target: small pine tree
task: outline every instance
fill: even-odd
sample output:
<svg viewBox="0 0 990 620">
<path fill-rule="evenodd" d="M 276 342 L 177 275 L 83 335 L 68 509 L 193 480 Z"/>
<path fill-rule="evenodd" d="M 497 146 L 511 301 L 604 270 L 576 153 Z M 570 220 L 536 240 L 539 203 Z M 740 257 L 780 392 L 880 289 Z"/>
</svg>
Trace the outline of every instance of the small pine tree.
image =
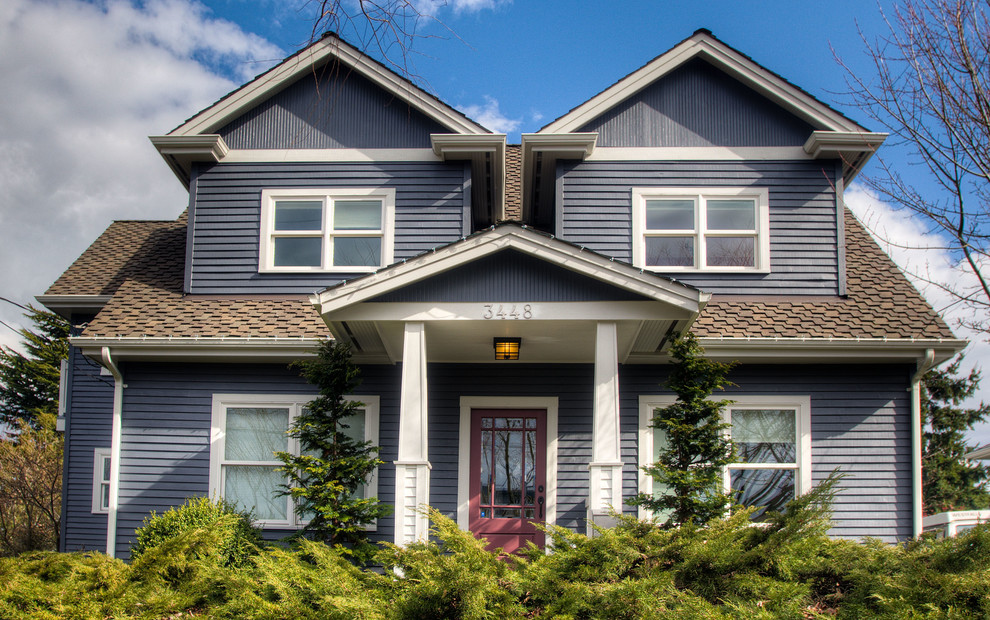
<svg viewBox="0 0 990 620">
<path fill-rule="evenodd" d="M 379 449 L 368 442 L 354 440 L 345 433 L 348 422 L 362 407 L 363 403 L 346 400 L 345 395 L 353 393 L 360 383 L 358 367 L 351 361 L 349 346 L 329 341 L 321 344 L 316 359 L 294 363 L 304 378 L 319 388 L 320 393 L 295 420 L 289 430 L 289 435 L 299 440 L 301 453 L 297 455 L 281 452 L 275 454 L 284 464 L 281 469 L 289 479 L 281 493 L 290 495 L 296 500 L 297 514 L 310 520 L 305 530 L 327 544 L 349 543 L 360 544 L 365 540 L 363 525 L 388 514 L 389 509 L 375 497 L 365 498 L 357 495 L 357 490 L 382 462 L 377 457 Z"/>
<path fill-rule="evenodd" d="M 35 328 L 24 328 L 19 330 L 26 355 L 7 347 L 0 348 L 0 421 L 15 425 L 19 419 L 35 425 L 37 415 L 43 412 L 56 413 L 57 409 L 61 361 L 67 358 L 69 348 L 68 339 L 70 330 L 68 321 L 51 312 L 28 306 L 24 314 L 33 324 Z"/>
<path fill-rule="evenodd" d="M 724 467 L 733 461 L 735 454 L 734 446 L 725 432 L 729 425 L 722 421 L 722 409 L 733 401 L 709 399 L 713 393 L 731 384 L 726 378 L 732 364 L 711 361 L 703 357 L 704 351 L 692 334 L 688 333 L 673 342 L 669 351 L 676 361 L 665 386 L 677 395 L 676 404 L 656 410 L 650 427 L 664 431 L 668 445 L 660 454 L 657 462 L 642 469 L 656 481 L 664 485 L 670 492 L 661 495 L 641 494 L 629 502 L 634 505 L 643 505 L 658 514 L 669 515 L 662 527 L 672 527 L 686 523 L 703 524 L 715 518 L 723 517 L 732 503 L 731 496 L 721 492 Z"/>
<path fill-rule="evenodd" d="M 964 454 L 974 449 L 965 440 L 965 432 L 972 429 L 975 424 L 984 421 L 990 413 L 990 406 L 982 404 L 973 409 L 961 408 L 960 404 L 975 393 L 979 385 L 980 373 L 974 369 L 966 376 L 957 376 L 962 359 L 960 358 L 944 369 L 933 369 L 924 376 L 922 382 L 922 412 L 924 426 L 922 458 L 923 484 L 923 501 L 926 515 L 946 510 L 986 508 L 990 503 L 990 496 L 986 488 L 990 473 L 990 467 L 963 458 Z"/>
</svg>

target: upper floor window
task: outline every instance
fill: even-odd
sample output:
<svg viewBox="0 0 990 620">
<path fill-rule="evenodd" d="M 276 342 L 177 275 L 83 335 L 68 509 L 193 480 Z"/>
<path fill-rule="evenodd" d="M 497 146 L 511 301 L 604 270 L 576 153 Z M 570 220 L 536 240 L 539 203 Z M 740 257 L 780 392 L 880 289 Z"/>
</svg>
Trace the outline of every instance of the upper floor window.
<svg viewBox="0 0 990 620">
<path fill-rule="evenodd" d="M 274 189 L 262 191 L 260 265 L 261 272 L 356 272 L 371 271 L 392 263 L 395 190 L 390 188 L 346 189 Z"/>
<path fill-rule="evenodd" d="M 111 452 L 109 448 L 96 448 L 94 451 L 94 468 L 92 502 L 92 513 L 109 513 L 110 484 L 111 474 Z"/>
<path fill-rule="evenodd" d="M 769 271 L 769 202 L 767 188 L 634 188 L 632 192 L 633 208 L 633 262 L 636 266 L 656 271 Z"/>
<path fill-rule="evenodd" d="M 213 400 L 210 461 L 210 496 L 223 499 L 251 512 L 259 524 L 270 527 L 299 527 L 309 519 L 296 513 L 293 499 L 278 492 L 287 481 L 285 474 L 277 470 L 284 464 L 274 456 L 278 451 L 300 454 L 300 441 L 289 436 L 288 431 L 294 419 L 302 412 L 313 396 L 238 394 L 215 394 Z M 378 424 L 379 396 L 361 396 L 346 397 L 364 403 L 357 414 L 348 420 L 343 432 L 354 440 L 378 443 Z M 377 495 L 377 479 L 375 472 L 357 493 L 369 498 Z"/>
</svg>

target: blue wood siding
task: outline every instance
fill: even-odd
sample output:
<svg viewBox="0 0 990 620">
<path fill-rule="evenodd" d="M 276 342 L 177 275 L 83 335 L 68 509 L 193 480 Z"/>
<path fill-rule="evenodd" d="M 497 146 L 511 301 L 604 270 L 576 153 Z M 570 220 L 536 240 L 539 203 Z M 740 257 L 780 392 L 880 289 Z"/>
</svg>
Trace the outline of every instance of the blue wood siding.
<svg viewBox="0 0 990 620">
<path fill-rule="evenodd" d="M 822 365 L 773 366 L 741 365 L 730 374 L 735 386 L 724 391 L 724 398 L 730 399 L 735 395 L 809 395 L 811 400 L 812 465 L 813 483 L 817 484 L 836 469 L 847 475 L 833 506 L 833 526 L 830 535 L 856 539 L 871 536 L 890 542 L 906 540 L 912 536 L 911 510 L 912 500 L 910 401 L 908 389 L 911 368 L 907 366 L 885 365 L 826 366 Z M 622 444 L 624 493 L 629 496 L 637 491 L 637 457 L 638 397 L 642 394 L 664 394 L 659 385 L 667 378 L 664 366 L 623 366 L 620 371 Z"/>
<path fill-rule="evenodd" d="M 769 190 L 771 274 L 670 273 L 678 280 L 710 292 L 724 294 L 814 294 L 837 295 L 839 290 L 838 213 L 835 192 L 835 167 L 832 162 L 802 161 L 716 162 L 708 161 L 658 162 L 571 162 L 559 164 L 558 173 L 563 187 L 557 234 L 566 240 L 627 262 L 632 261 L 632 188 L 665 187 L 765 187 Z"/>
<path fill-rule="evenodd" d="M 391 93 L 387 93 L 357 73 L 330 63 L 315 69 L 218 131 L 231 149 L 315 149 L 350 148 L 431 148 L 430 133 L 450 133 L 450 129 L 427 117 Z"/>
<path fill-rule="evenodd" d="M 222 164 L 200 170 L 195 182 L 196 200 L 190 221 L 193 228 L 189 272 L 189 292 L 207 294 L 306 294 L 363 274 L 293 274 L 289 273 L 259 274 L 261 190 L 275 188 L 395 188 L 396 194 L 394 255 L 397 261 L 454 241 L 463 236 L 468 169 L 460 162 L 426 162 L 422 163 L 312 163 Z"/>
<path fill-rule="evenodd" d="M 515 250 L 504 250 L 427 279 L 374 298 L 369 302 L 411 302 L 422 301 L 445 302 L 525 302 L 644 301 L 646 297 L 618 288 L 611 284 L 585 276 Z"/>
<path fill-rule="evenodd" d="M 813 130 L 812 126 L 706 62 L 695 58 L 585 125 L 578 131 L 599 133 L 598 146 L 607 147 L 763 146 L 802 146 Z"/>
<path fill-rule="evenodd" d="M 98 448 L 110 448 L 113 399 L 113 377 L 100 375 L 100 366 L 83 356 L 76 347 L 70 347 L 70 382 L 67 406 L 67 430 L 65 434 L 63 482 L 63 496 L 62 551 L 95 550 L 106 552 L 107 514 L 92 514 L 92 501 L 94 470 L 94 450 Z"/>
<path fill-rule="evenodd" d="M 315 389 L 284 365 L 212 364 L 159 364 L 141 363 L 122 366 L 127 386 L 124 392 L 117 550 L 118 557 L 128 558 L 135 531 L 151 510 L 161 511 L 182 504 L 186 497 L 207 496 L 209 480 L 209 442 L 213 393 L 315 394 Z M 364 369 L 362 385 L 356 394 L 380 394 L 380 418 L 381 456 L 387 463 L 379 471 L 379 497 L 390 505 L 393 501 L 394 467 L 398 421 L 398 369 L 392 366 L 371 366 Z M 374 539 L 392 540 L 392 516 L 380 520 Z M 276 539 L 289 534 L 290 530 L 269 530 L 265 537 Z"/>
</svg>

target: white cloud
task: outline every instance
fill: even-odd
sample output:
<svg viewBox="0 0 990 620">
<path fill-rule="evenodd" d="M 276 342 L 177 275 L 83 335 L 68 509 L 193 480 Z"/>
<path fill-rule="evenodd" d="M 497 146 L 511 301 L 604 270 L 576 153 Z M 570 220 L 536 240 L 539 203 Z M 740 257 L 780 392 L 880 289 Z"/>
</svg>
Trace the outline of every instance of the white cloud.
<svg viewBox="0 0 990 620">
<path fill-rule="evenodd" d="M 522 123 L 521 119 L 510 119 L 501 112 L 499 108 L 499 102 L 491 96 L 484 95 L 485 104 L 481 104 L 462 106 L 456 108 L 483 126 L 497 133 L 510 133 L 517 130 Z"/>
<path fill-rule="evenodd" d="M 952 295 L 930 282 L 950 283 L 963 289 L 975 285 L 975 277 L 942 248 L 943 243 L 938 236 L 929 231 L 921 220 L 893 207 L 862 186 L 854 183 L 845 193 L 846 204 L 871 231 L 884 249 L 934 307 L 939 310 L 958 337 L 970 340 L 965 359 L 965 372 L 975 366 L 985 370 L 979 391 L 967 405 L 974 406 L 980 401 L 990 402 L 990 346 L 986 334 L 972 331 L 961 325 L 961 321 L 972 318 L 970 309 L 956 303 Z M 990 423 L 978 426 L 970 436 L 972 442 L 982 444 L 990 443 Z"/>
<path fill-rule="evenodd" d="M 417 0 L 415 3 L 416 10 L 424 15 L 435 16 L 442 10 L 448 8 L 453 10 L 455 14 L 468 13 L 477 13 L 484 10 L 494 10 L 502 6 L 512 4 L 511 0 Z"/>
<path fill-rule="evenodd" d="M 184 209 L 188 195 L 150 144 L 146 136 L 165 133 L 283 55 L 277 47 L 227 21 L 211 18 L 204 6 L 187 0 L 153 0 L 137 5 L 121 0 L 91 3 L 71 0 L 3 0 L 0 4 L 0 73 L 5 79 L 0 95 L 0 216 L 0 295 L 26 304 L 49 285 L 113 219 L 171 219 Z M 18 308 L 0 303 L 0 319 L 15 325 L 22 322 Z M 8 343 L 12 335 L 4 327 L 0 342 Z"/>
</svg>

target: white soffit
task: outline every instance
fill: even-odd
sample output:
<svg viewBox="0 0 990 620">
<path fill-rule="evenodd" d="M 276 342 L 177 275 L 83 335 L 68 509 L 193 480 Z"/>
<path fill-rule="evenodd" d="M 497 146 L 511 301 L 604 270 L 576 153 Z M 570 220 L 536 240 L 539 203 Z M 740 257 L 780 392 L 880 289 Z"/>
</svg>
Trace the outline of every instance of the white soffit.
<svg viewBox="0 0 990 620">
<path fill-rule="evenodd" d="M 867 130 L 727 45 L 706 32 L 700 31 L 690 37 L 568 113 L 541 129 L 538 133 L 562 133 L 573 132 L 695 57 L 702 58 L 816 127 L 832 131 L 863 132 Z"/>
<path fill-rule="evenodd" d="M 325 317 L 337 310 L 365 301 L 469 263 L 502 250 L 513 249 L 583 275 L 676 307 L 694 314 L 699 313 L 710 299 L 710 294 L 678 283 L 662 279 L 620 262 L 616 262 L 597 254 L 516 225 L 502 225 L 436 250 L 385 268 L 380 271 L 316 293 L 310 299 Z"/>
<path fill-rule="evenodd" d="M 170 137 L 211 133 L 292 83 L 306 72 L 312 71 L 313 66 L 335 57 L 373 83 L 393 94 L 430 118 L 458 133 L 478 134 L 491 132 L 427 93 L 408 80 L 390 71 L 338 37 L 330 35 L 319 40 L 229 94 L 217 102 L 197 114 L 169 133 Z"/>
</svg>

